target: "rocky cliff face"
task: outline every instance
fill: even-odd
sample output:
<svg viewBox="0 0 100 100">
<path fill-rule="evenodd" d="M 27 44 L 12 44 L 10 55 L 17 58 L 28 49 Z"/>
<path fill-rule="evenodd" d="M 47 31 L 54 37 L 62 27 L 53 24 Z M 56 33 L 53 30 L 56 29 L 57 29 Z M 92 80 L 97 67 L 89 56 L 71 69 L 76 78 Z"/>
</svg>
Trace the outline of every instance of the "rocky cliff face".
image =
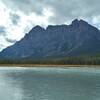
<svg viewBox="0 0 100 100">
<path fill-rule="evenodd" d="M 75 55 L 73 56 L 82 55 L 89 55 L 100 53 L 100 31 L 96 28 L 91 25 L 90 25 L 86 22 L 82 20 L 79 20 L 75 19 L 70 25 L 56 25 L 54 26 L 50 25 L 45 29 L 39 26 L 34 27 L 28 34 L 26 34 L 24 38 L 17 42 L 12 46 L 9 47 L 5 49 L 0 53 L 0 57 L 7 58 L 23 58 L 27 57 L 34 58 L 51 57 L 57 57 L 70 56 Z"/>
</svg>

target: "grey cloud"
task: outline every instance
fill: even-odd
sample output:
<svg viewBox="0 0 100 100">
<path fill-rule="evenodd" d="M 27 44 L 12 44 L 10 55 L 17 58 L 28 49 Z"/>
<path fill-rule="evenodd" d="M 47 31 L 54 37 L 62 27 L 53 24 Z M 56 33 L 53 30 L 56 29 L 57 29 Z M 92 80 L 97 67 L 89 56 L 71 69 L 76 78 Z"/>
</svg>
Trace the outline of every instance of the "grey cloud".
<svg viewBox="0 0 100 100">
<path fill-rule="evenodd" d="M 59 0 L 53 0 L 55 1 L 50 0 L 52 1 L 49 1 L 49 5 L 51 5 L 54 9 L 55 16 L 53 17 L 51 17 L 50 21 L 52 21 L 58 24 L 61 23 L 63 23 L 67 20 L 72 20 L 76 18 L 91 18 L 95 16 L 100 15 L 100 11 L 99 10 L 100 8 L 99 3 L 100 5 L 100 0 L 60 0 L 60 2 L 57 1 Z"/>
<path fill-rule="evenodd" d="M 20 20 L 20 16 L 14 13 L 10 13 L 10 17 L 13 24 L 13 25 L 17 25 Z"/>
<path fill-rule="evenodd" d="M 17 42 L 17 40 L 6 38 L 5 38 L 7 42 L 13 43 Z"/>
<path fill-rule="evenodd" d="M 0 35 L 1 35 L 5 36 L 6 34 L 6 28 L 4 26 L 0 26 Z"/>
<path fill-rule="evenodd" d="M 67 20 L 71 20 L 77 18 L 92 18 L 92 17 L 100 15 L 100 8 L 99 3 L 100 5 L 100 0 L 2 0 L 4 3 L 12 9 L 17 10 L 19 10 L 27 14 L 34 12 L 37 14 L 41 15 L 43 12 L 43 8 L 50 7 L 52 8 L 55 15 L 55 16 L 50 18 L 50 22 L 56 23 L 56 24 L 60 23 L 64 23 Z"/>
<path fill-rule="evenodd" d="M 44 6 L 43 1 L 39 0 L 2 0 L 2 2 L 3 2 L 9 7 L 14 10 L 14 11 L 19 10 L 27 14 L 32 13 L 30 12 L 35 12 L 36 14 L 41 15 L 42 14 L 43 6 L 43 4 Z"/>
</svg>

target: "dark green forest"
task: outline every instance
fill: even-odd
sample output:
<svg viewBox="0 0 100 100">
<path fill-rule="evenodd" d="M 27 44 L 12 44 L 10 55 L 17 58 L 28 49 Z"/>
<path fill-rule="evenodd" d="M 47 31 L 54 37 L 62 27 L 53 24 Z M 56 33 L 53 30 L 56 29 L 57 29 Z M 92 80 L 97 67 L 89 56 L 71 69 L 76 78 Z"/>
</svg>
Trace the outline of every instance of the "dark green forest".
<svg viewBox="0 0 100 100">
<path fill-rule="evenodd" d="M 33 58 L 29 59 L 31 58 L 17 59 L 0 59 L 0 64 L 48 64 L 63 65 L 100 65 L 100 56 L 94 56 L 96 57 L 92 56 L 78 56 L 76 57 L 69 57 L 55 58 L 48 58 L 36 59 L 31 59 Z"/>
</svg>

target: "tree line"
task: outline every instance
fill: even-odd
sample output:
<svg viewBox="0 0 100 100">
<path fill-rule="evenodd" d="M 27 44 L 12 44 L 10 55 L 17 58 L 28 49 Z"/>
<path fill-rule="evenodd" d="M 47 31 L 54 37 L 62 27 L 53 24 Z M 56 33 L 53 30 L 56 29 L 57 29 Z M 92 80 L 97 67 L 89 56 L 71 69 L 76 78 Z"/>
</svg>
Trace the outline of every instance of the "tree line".
<svg viewBox="0 0 100 100">
<path fill-rule="evenodd" d="M 73 65 L 100 65 L 100 57 L 99 56 L 93 57 L 95 56 L 80 56 L 76 57 L 71 57 L 57 58 L 48 58 L 38 59 L 34 59 L 30 58 L 29 60 L 29 58 L 19 59 L 0 59 L 0 64 L 54 64 L 57 65 L 55 64 L 59 65 L 57 64 L 61 65 L 59 64 L 64 65 L 68 65 L 66 64 Z"/>
</svg>

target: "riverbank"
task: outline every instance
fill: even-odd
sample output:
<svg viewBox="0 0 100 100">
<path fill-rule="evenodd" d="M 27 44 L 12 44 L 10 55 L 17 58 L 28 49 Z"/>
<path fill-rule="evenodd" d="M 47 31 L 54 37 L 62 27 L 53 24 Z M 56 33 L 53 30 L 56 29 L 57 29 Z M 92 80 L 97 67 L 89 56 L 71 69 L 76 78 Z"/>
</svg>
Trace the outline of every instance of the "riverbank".
<svg viewBox="0 0 100 100">
<path fill-rule="evenodd" d="M 61 65 L 47 64 L 0 64 L 0 67 L 18 67 L 16 66 L 21 67 L 100 67 L 100 65 Z"/>
</svg>

